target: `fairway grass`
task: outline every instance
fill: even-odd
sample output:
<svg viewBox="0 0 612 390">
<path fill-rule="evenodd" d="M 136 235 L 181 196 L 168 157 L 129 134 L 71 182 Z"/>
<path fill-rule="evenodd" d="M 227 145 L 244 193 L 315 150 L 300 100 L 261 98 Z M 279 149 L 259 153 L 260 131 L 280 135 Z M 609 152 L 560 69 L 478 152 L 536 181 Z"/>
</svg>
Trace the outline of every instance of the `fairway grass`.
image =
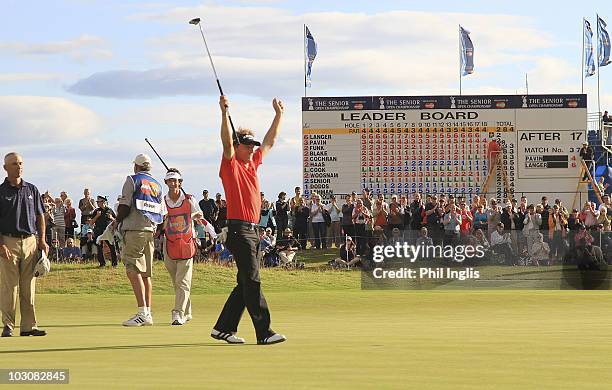
<svg viewBox="0 0 612 390">
<path fill-rule="evenodd" d="M 135 311 L 134 299 L 128 295 L 80 294 L 42 294 L 37 297 L 37 311 L 41 327 L 50 332 L 47 337 L 16 337 L 0 339 L 0 368 L 69 368 L 71 387 L 85 389 L 147 388 L 250 389 L 293 389 L 329 388 L 376 389 L 381 388 L 450 389 L 609 389 L 612 382 L 610 325 L 612 321 L 612 295 L 607 291 L 361 291 L 356 289 L 267 292 L 274 330 L 288 335 L 287 343 L 269 346 L 257 346 L 249 317 L 245 314 L 238 333 L 249 341 L 247 345 L 228 345 L 210 338 L 209 333 L 230 289 L 229 284 L 222 293 L 193 295 L 194 320 L 184 326 L 169 326 L 173 296 L 155 295 L 153 306 L 155 326 L 139 328 L 126 328 L 119 325 Z"/>
</svg>

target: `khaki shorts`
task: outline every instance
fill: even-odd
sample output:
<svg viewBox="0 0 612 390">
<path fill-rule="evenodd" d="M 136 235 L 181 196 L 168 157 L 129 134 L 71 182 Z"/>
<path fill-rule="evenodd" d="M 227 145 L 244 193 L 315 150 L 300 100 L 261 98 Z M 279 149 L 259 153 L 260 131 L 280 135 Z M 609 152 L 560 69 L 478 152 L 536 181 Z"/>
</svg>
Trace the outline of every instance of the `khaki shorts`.
<svg viewBox="0 0 612 390">
<path fill-rule="evenodd" d="M 124 235 L 124 246 L 121 253 L 122 260 L 126 267 L 127 272 L 139 273 L 146 277 L 152 277 L 152 264 L 154 253 L 154 245 L 153 232 L 141 231 L 126 231 Z"/>
</svg>

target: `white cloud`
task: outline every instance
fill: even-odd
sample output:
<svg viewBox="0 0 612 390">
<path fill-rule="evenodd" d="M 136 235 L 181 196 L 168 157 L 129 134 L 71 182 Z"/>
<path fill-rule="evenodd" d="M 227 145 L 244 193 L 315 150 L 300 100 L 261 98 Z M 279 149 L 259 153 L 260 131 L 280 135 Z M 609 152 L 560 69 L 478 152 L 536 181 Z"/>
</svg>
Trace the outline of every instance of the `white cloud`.
<svg viewBox="0 0 612 390">
<path fill-rule="evenodd" d="M 7 145 L 18 145 L 63 142 L 92 135 L 98 128 L 100 122 L 98 116 L 89 109 L 64 98 L 33 96 L 0 96 L 0 123 L 2 123 L 2 144 Z"/>
<path fill-rule="evenodd" d="M 287 96 L 301 96 L 303 78 L 302 23 L 306 20 L 319 45 L 319 53 L 313 68 L 313 82 L 318 95 L 333 94 L 341 88 L 342 94 L 413 94 L 415 90 L 429 88 L 429 94 L 436 94 L 456 83 L 458 60 L 457 23 L 461 23 L 471 30 L 476 49 L 477 79 L 487 75 L 487 70 L 518 63 L 528 64 L 542 57 L 533 51 L 554 47 L 558 44 L 551 35 L 536 28 L 533 20 L 522 16 L 396 11 L 372 14 L 341 12 L 327 12 L 295 15 L 284 9 L 268 7 L 231 7 L 205 5 L 196 7 L 182 7 L 134 15 L 136 19 L 185 26 L 182 30 L 150 41 L 152 62 L 165 64 L 148 70 L 119 70 L 95 73 L 69 87 L 70 92 L 84 95 L 123 98 L 139 98 L 184 95 L 217 95 L 213 77 L 198 29 L 186 23 L 195 15 L 201 15 L 206 36 L 224 89 L 229 93 L 265 97 L 276 95 Z"/>
<path fill-rule="evenodd" d="M 11 82 L 34 81 L 40 81 L 57 80 L 61 78 L 60 74 L 46 73 L 7 73 L 1 74 L 0 72 L 0 82 Z"/>
<path fill-rule="evenodd" d="M 120 191 L 126 176 L 132 174 L 132 159 L 136 154 L 144 152 L 150 154 L 153 159 L 153 175 L 161 181 L 165 172 L 162 165 L 144 142 L 121 142 L 105 139 L 89 142 L 48 144 L 50 145 L 25 145 L 17 149 L 24 157 L 24 178 L 38 186 L 41 191 L 49 190 L 51 194 L 57 196 L 60 191 L 66 191 L 75 202 L 81 197 L 83 188 L 90 188 L 93 194 L 109 195 L 111 206 Z M 182 135 L 172 134 L 152 140 L 153 144 L 169 166 L 180 168 L 184 179 L 184 186 L 187 191 L 199 197 L 202 189 L 206 188 L 213 193 L 224 191 L 218 175 L 221 158 L 221 146 L 217 135 L 202 135 L 199 139 L 194 133 Z M 296 173 L 296 167 L 301 161 L 300 145 L 292 146 L 289 151 L 283 147 L 284 142 L 279 142 L 259 170 L 260 186 L 273 200 L 278 192 L 291 190 L 295 185 L 301 185 L 301 175 Z"/>
<path fill-rule="evenodd" d="M 86 60 L 90 58 L 101 59 L 112 57 L 112 52 L 108 49 L 105 41 L 99 37 L 83 34 L 76 38 L 69 40 L 40 43 L 8 42 L 0 42 L 0 51 L 6 51 L 21 55 L 34 56 L 38 57 L 47 56 L 66 55 L 77 61 Z"/>
</svg>

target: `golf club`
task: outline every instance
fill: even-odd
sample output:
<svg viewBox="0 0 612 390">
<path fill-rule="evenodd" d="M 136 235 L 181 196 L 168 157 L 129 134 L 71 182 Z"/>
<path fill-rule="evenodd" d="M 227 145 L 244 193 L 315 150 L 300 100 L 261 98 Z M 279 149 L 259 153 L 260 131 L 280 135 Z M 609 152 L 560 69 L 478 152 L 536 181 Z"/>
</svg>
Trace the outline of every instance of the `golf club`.
<svg viewBox="0 0 612 390">
<path fill-rule="evenodd" d="M 203 40 L 208 57 L 209 58 L 219 91 L 221 95 L 224 95 L 216 69 L 205 38 L 201 24 L 201 18 L 195 18 L 191 20 L 190 19 L 189 24 L 196 25 L 198 26 Z M 240 144 L 240 142 L 236 134 L 235 128 L 228 108 L 227 112 L 229 120 L 231 126 L 233 139 L 235 143 Z"/>
<path fill-rule="evenodd" d="M 166 168 L 167 172 L 169 168 L 168 167 L 162 158 L 147 138 L 144 139 L 151 148 L 163 165 Z M 187 196 L 187 194 L 182 186 L 181 185 L 181 189 L 184 195 Z"/>
</svg>

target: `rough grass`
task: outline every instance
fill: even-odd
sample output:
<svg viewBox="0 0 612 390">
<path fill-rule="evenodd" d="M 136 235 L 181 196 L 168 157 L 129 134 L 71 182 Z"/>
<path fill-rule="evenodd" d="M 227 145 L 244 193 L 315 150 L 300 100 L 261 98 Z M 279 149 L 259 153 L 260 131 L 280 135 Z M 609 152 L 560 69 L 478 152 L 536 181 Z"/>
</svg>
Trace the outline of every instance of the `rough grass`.
<svg viewBox="0 0 612 390">
<path fill-rule="evenodd" d="M 306 262 L 306 268 L 302 270 L 289 270 L 281 268 L 266 268 L 261 270 L 261 277 L 264 290 L 272 292 L 277 291 L 343 290 L 360 288 L 360 276 L 358 271 L 333 270 L 326 263 L 334 257 L 335 251 L 318 251 L 313 253 L 308 252 L 307 257 L 300 253 L 296 256 L 297 260 Z M 52 272 L 37 281 L 37 293 L 70 294 L 132 294 L 125 272 L 125 267 L 121 264 L 116 268 L 98 268 L 97 263 L 73 264 L 60 264 L 52 264 Z M 224 293 L 235 285 L 236 269 L 232 267 L 227 267 L 205 263 L 196 263 L 194 267 L 192 287 L 192 294 Z M 153 280 L 154 294 L 174 294 L 171 281 L 162 261 L 155 261 L 153 272 Z"/>
</svg>

